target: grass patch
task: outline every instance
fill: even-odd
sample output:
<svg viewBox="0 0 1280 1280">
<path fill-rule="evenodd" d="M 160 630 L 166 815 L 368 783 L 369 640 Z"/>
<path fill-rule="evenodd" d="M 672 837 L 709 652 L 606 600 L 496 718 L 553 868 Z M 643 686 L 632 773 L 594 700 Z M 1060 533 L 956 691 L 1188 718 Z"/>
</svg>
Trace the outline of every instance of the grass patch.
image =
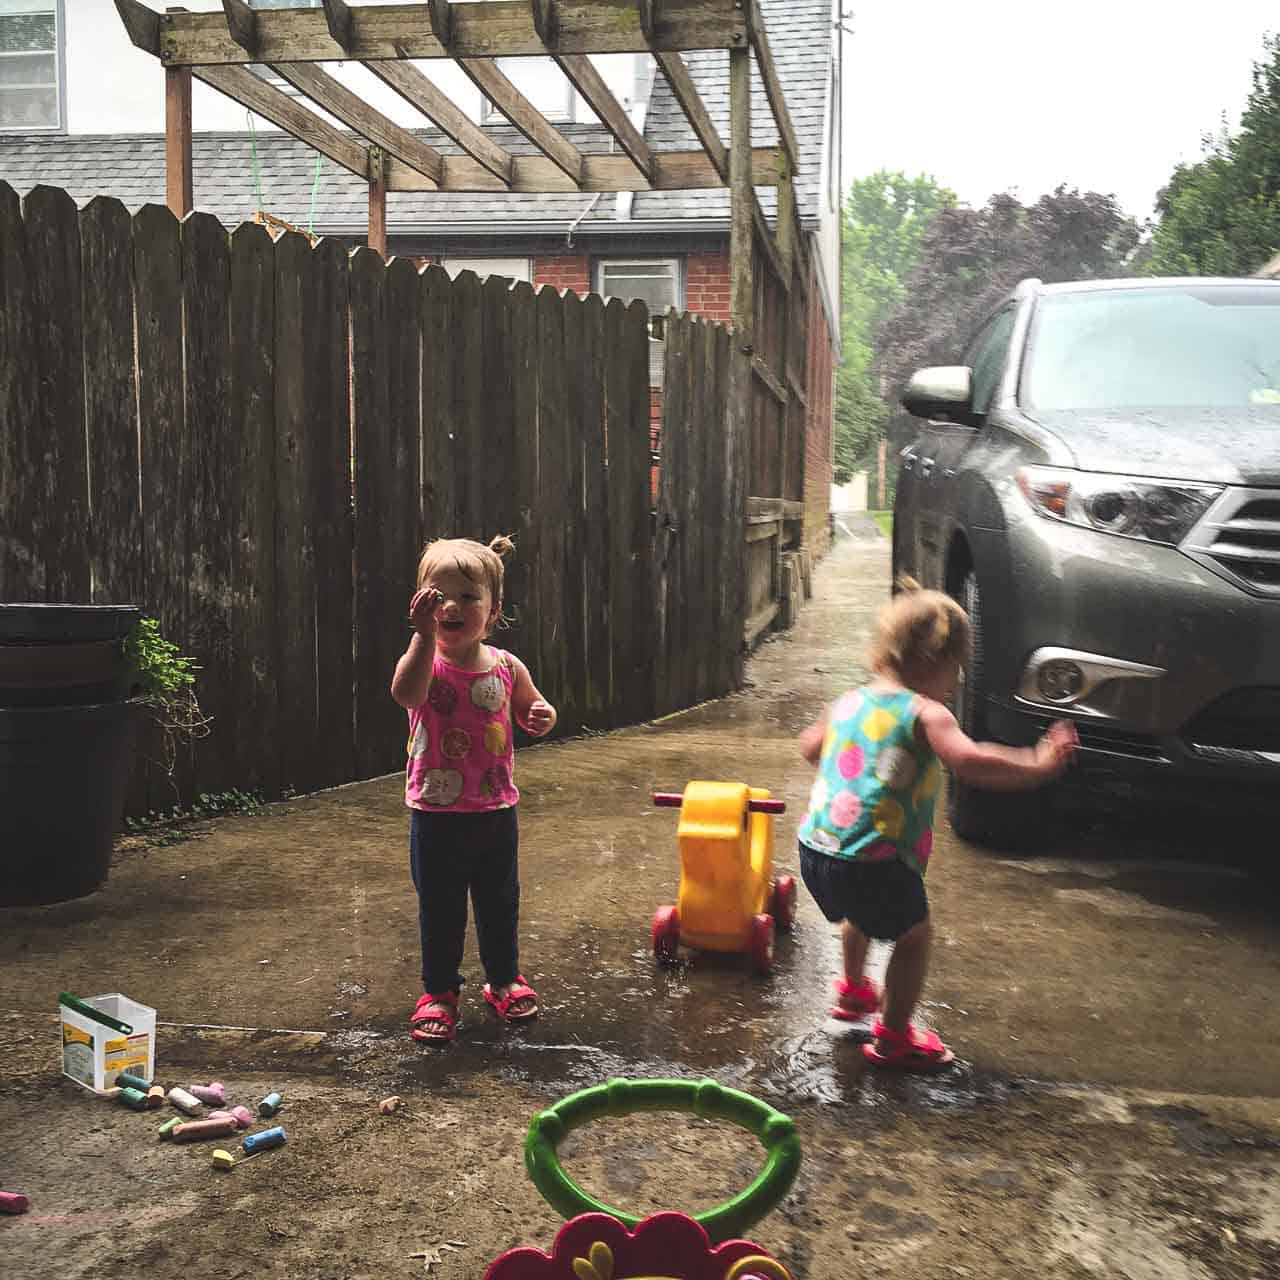
<svg viewBox="0 0 1280 1280">
<path fill-rule="evenodd" d="M 872 511 L 868 513 L 875 522 L 885 536 L 891 539 L 893 531 L 893 513 L 890 509 L 885 511 Z"/>
</svg>

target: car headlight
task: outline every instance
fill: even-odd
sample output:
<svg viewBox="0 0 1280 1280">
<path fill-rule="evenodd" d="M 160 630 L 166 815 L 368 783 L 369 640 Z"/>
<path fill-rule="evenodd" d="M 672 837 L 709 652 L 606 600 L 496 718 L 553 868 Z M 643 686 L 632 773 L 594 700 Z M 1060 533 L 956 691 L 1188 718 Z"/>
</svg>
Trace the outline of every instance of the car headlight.
<svg viewBox="0 0 1280 1280">
<path fill-rule="evenodd" d="M 1016 477 L 1020 491 L 1037 514 L 1058 521 L 1118 535 L 1177 545 L 1222 491 L 1222 486 L 1154 481 L 1148 479 L 1040 466 L 1020 467 Z"/>
</svg>

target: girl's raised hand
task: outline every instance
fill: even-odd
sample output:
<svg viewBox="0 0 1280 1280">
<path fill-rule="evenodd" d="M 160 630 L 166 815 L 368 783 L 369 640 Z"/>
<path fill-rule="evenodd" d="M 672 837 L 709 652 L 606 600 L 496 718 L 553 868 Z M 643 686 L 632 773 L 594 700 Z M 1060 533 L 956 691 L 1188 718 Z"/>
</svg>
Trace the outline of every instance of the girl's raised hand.
<svg viewBox="0 0 1280 1280">
<path fill-rule="evenodd" d="M 424 588 L 415 593 L 411 600 L 409 608 L 409 621 L 414 628 L 424 639 L 433 640 L 435 631 L 435 612 L 443 598 L 441 592 L 433 588 Z"/>
</svg>

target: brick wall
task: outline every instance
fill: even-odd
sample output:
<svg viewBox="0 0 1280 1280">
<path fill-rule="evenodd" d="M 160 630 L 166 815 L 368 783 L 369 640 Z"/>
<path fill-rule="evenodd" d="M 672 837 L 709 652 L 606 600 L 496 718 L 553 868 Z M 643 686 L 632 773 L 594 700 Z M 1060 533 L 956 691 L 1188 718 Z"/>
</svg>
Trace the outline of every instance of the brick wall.
<svg viewBox="0 0 1280 1280">
<path fill-rule="evenodd" d="M 728 324 L 730 320 L 730 278 L 728 253 L 688 254 L 685 267 L 685 309 L 690 313 L 712 321 Z"/>
<path fill-rule="evenodd" d="M 810 279 L 808 324 L 809 342 L 806 376 L 808 401 L 807 412 L 804 496 L 805 508 L 805 540 L 814 556 L 824 555 L 830 543 L 830 488 L 832 480 L 833 386 L 834 352 L 818 280 L 812 274 Z"/>
<path fill-rule="evenodd" d="M 545 286 L 551 286 L 562 292 L 570 289 L 583 297 L 591 291 L 591 274 L 589 257 L 585 254 L 536 257 L 532 260 L 532 282 L 535 289 Z"/>
</svg>

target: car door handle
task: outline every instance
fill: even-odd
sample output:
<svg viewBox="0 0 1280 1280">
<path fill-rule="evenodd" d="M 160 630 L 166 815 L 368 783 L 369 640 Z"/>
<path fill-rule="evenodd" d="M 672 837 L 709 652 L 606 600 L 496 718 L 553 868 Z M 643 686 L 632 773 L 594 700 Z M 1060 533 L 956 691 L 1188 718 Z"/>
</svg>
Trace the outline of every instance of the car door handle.
<svg viewBox="0 0 1280 1280">
<path fill-rule="evenodd" d="M 912 470 L 917 459 L 918 455 L 910 446 L 906 446 L 900 451 L 901 469 L 908 472 Z"/>
<path fill-rule="evenodd" d="M 930 457 L 925 457 L 920 460 L 920 470 L 922 478 L 928 479 L 931 476 L 935 466 L 935 460 Z"/>
</svg>

